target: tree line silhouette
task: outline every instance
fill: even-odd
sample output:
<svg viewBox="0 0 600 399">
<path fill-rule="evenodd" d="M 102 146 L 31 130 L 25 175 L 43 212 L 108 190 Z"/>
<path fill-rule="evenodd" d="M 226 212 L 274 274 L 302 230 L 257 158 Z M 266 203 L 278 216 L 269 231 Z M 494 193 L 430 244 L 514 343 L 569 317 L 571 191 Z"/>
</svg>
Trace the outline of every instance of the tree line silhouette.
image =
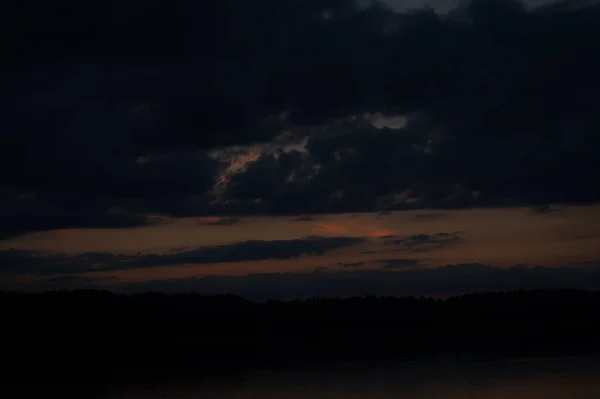
<svg viewBox="0 0 600 399">
<path fill-rule="evenodd" d="M 159 293 L 124 295 L 101 291 L 58 291 L 36 294 L 0 293 L 0 304 L 3 328 L 4 361 L 18 374 L 50 375 L 56 373 L 110 373 L 120 370 L 231 370 L 250 367 L 290 366 L 344 362 L 390 361 L 424 356 L 535 355 L 589 353 L 599 348 L 600 325 L 596 313 L 600 303 L 600 292 L 570 291 L 525 291 L 498 293 L 471 294 L 443 299 L 423 298 L 370 297 L 335 299 L 316 298 L 307 300 L 255 302 L 231 295 L 207 296 L 196 294 L 171 295 Z"/>
</svg>

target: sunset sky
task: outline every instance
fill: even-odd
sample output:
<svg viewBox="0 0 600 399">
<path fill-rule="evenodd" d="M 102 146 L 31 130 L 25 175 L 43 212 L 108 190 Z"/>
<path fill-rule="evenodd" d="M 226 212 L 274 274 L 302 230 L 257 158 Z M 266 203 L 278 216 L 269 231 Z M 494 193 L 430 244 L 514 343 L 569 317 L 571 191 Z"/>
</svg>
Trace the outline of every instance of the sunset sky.
<svg viewBox="0 0 600 399">
<path fill-rule="evenodd" d="M 62 11 L 42 3 L 35 13 L 25 6 L 14 6 L 11 38 L 5 46 L 11 60 L 0 78 L 4 107 L 0 156 L 0 290 L 103 288 L 126 292 L 143 290 L 229 292 L 262 297 L 363 294 L 443 294 L 463 291 L 545 287 L 600 288 L 600 169 L 597 95 L 600 84 L 598 48 L 600 6 L 595 1 L 490 1 L 459 2 L 437 0 L 430 3 L 386 0 L 381 4 L 336 0 L 314 2 L 266 1 L 254 6 L 236 0 L 199 4 L 178 0 L 168 3 L 128 0 L 119 9 L 97 1 Z M 65 28 L 33 40 L 26 35 L 33 26 L 40 32 L 59 18 Z"/>
</svg>

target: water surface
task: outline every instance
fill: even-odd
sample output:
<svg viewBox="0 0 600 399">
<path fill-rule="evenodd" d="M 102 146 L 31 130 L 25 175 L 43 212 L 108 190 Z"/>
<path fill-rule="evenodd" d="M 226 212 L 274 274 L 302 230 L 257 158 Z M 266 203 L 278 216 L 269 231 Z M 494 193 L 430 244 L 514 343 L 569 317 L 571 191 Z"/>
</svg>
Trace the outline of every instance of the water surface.
<svg viewBox="0 0 600 399">
<path fill-rule="evenodd" d="M 366 366 L 348 364 L 308 369 L 256 371 L 210 378 L 188 378 L 148 379 L 143 382 L 124 381 L 120 383 L 91 385 L 80 388 L 79 397 L 84 398 L 88 397 L 114 399 L 274 399 L 298 399 L 302 398 L 319 399 L 404 399 L 431 399 L 435 398 L 454 399 L 573 399 L 600 398 L 600 358 L 569 357 L 548 359 L 528 358 L 505 360 L 482 361 L 447 359 L 406 362 L 394 365 Z"/>
</svg>

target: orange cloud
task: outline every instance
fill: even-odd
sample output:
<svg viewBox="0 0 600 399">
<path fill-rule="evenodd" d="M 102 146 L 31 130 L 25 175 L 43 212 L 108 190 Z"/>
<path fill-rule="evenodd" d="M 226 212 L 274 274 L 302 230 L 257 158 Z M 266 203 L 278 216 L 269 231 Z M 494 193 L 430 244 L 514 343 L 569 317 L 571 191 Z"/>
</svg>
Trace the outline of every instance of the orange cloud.
<svg viewBox="0 0 600 399">
<path fill-rule="evenodd" d="M 256 161 L 260 157 L 261 153 L 259 152 L 251 152 L 244 154 L 239 154 L 231 158 L 228 166 L 217 179 L 216 187 L 217 189 L 225 187 L 231 181 L 231 176 L 237 173 L 244 171 L 249 163 Z"/>
<path fill-rule="evenodd" d="M 247 154 L 243 154 L 239 155 L 233 160 L 228 168 L 231 172 L 235 172 L 239 171 L 244 168 L 250 163 L 256 161 L 260 157 L 260 153 L 249 153 Z"/>
<path fill-rule="evenodd" d="M 318 233 L 358 236 L 377 238 L 395 234 L 394 231 L 384 228 L 376 221 L 369 223 L 364 220 L 356 221 L 358 220 L 346 220 L 344 221 L 323 221 L 315 223 L 313 230 Z"/>
<path fill-rule="evenodd" d="M 374 238 L 378 238 L 392 235 L 396 234 L 393 231 L 389 230 L 380 230 L 376 229 L 368 234 L 368 236 Z"/>
<path fill-rule="evenodd" d="M 314 229 L 317 232 L 321 233 L 334 234 L 338 234 L 343 235 L 348 233 L 347 229 L 339 222 L 327 221 L 329 222 L 316 223 Z"/>
</svg>

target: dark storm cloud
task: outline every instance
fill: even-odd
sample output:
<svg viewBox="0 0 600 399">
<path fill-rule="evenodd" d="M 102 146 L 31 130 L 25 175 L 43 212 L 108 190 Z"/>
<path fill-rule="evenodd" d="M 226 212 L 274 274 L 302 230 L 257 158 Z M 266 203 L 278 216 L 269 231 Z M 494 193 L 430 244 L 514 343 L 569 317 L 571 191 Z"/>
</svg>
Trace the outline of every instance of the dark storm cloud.
<svg viewBox="0 0 600 399">
<path fill-rule="evenodd" d="M 49 195 L 44 193 L 40 194 L 35 192 L 20 194 L 6 190 L 0 190 L 0 239 L 16 236 L 41 230 L 48 230 L 64 228 L 83 227 L 106 228 L 118 228 L 146 226 L 158 223 L 154 218 L 135 215 L 120 207 L 111 207 L 111 203 L 105 200 L 88 196 L 84 197 L 76 196 L 71 196 L 67 193 L 53 194 Z"/>
<path fill-rule="evenodd" d="M 600 193 L 583 170 L 600 170 L 595 150 L 599 145 L 597 131 L 600 126 L 593 110 L 595 88 L 600 87 L 600 77 L 590 65 L 600 66 L 591 55 L 596 47 L 591 38 L 600 34 L 591 17 L 600 12 L 598 7 L 579 11 L 537 10 L 528 12 L 515 2 L 482 1 L 463 11 L 472 22 L 461 24 L 458 11 L 446 20 L 431 14 L 396 15 L 404 28 L 379 43 L 390 44 L 395 50 L 376 58 L 382 68 L 394 66 L 395 76 L 385 76 L 392 103 L 406 101 L 423 111 L 409 118 L 408 125 L 401 130 L 379 129 L 362 120 L 327 126 L 325 130 L 311 136 L 307 144 L 308 153 L 297 166 L 283 154 L 280 161 L 269 161 L 278 170 L 267 175 L 253 171 L 237 178 L 232 187 L 231 198 L 238 198 L 237 186 L 252 187 L 255 191 L 247 194 L 262 199 L 277 212 L 290 191 L 313 211 L 395 209 L 418 207 L 456 208 L 483 205 L 507 205 L 553 201 L 577 202 L 596 200 Z M 259 175 L 263 185 L 253 185 Z M 260 170 L 268 172 L 266 163 Z M 567 39 L 558 46 L 551 44 Z"/>
<path fill-rule="evenodd" d="M 5 57 L 0 81 L 3 110 L 0 149 L 0 185 L 11 190 L 0 199 L 12 203 L 12 197 L 35 193 L 43 199 L 42 208 L 55 204 L 65 209 L 62 226 L 93 226 L 111 207 L 122 207 L 133 213 L 162 213 L 173 215 L 336 212 L 427 207 L 449 208 L 520 203 L 583 202 L 599 200 L 600 190 L 592 178 L 600 168 L 596 99 L 600 83 L 598 48 L 600 5 L 572 11 L 566 5 L 528 11 L 516 1 L 481 0 L 441 17 L 430 11 L 396 13 L 379 6 L 359 7 L 351 0 L 305 2 L 269 0 L 258 3 L 237 0 L 194 2 L 188 0 L 58 1 L 11 2 L 0 16 L 3 40 L 0 48 Z M 283 128 L 308 128 L 306 151 L 264 155 L 235 177 L 220 202 L 211 191 L 223 164 L 206 153 L 216 147 L 264 142 L 280 134 Z M 378 129 L 359 119 L 345 125 L 330 123 L 335 118 L 368 112 L 408 114 L 408 123 L 403 129 Z M 32 220 L 25 230 L 54 227 L 42 217 L 39 227 Z M 323 131 L 316 132 L 309 127 L 328 122 Z"/>
<path fill-rule="evenodd" d="M 161 212 L 174 215 L 186 212 L 187 201 L 197 194 L 203 194 L 213 186 L 218 164 L 203 153 L 194 152 L 171 154 L 154 154 L 141 159 L 131 156 L 122 162 L 110 149 L 100 150 L 92 138 L 88 138 L 90 148 L 76 154 L 77 160 L 61 158 L 62 154 L 50 153 L 45 146 L 32 142 L 36 153 L 5 166 L 6 173 L 1 178 L 5 185 L 0 192 L 0 203 L 4 205 L 0 213 L 1 233 L 5 236 L 16 235 L 32 231 L 72 227 L 133 227 L 151 224 L 155 222 L 142 214 Z M 205 206 L 209 203 L 205 197 L 198 199 Z M 92 156 L 99 157 L 95 161 Z"/>
<path fill-rule="evenodd" d="M 326 251 L 356 244 L 362 242 L 364 238 L 336 237 L 307 237 L 302 239 L 266 241 L 245 241 L 232 244 L 183 250 L 179 252 L 170 252 L 163 255 L 149 254 L 127 255 L 118 255 L 94 252 L 74 255 L 69 255 L 35 251 L 10 250 L 0 251 L 0 275 L 8 275 L 31 274 L 37 275 L 56 274 L 73 274 L 98 271 L 111 271 L 159 266 L 172 266 L 190 264 L 204 264 L 252 261 L 272 259 L 289 259 L 307 255 L 323 255 Z"/>
<path fill-rule="evenodd" d="M 523 289 L 584 289 L 595 290 L 600 289 L 600 268 L 561 268 L 525 267 L 497 268 L 479 264 L 463 264 L 431 269 L 404 270 L 406 271 L 365 270 L 298 274 L 294 273 L 258 274 L 241 277 L 210 276 L 180 280 L 160 281 L 129 285 L 113 285 L 111 289 L 130 292 L 148 291 L 185 292 L 193 291 L 208 294 L 221 294 L 226 292 L 255 299 L 288 299 L 312 297 L 336 297 L 374 295 L 382 296 L 429 295 L 450 295 L 470 292 L 509 291 Z"/>
</svg>

